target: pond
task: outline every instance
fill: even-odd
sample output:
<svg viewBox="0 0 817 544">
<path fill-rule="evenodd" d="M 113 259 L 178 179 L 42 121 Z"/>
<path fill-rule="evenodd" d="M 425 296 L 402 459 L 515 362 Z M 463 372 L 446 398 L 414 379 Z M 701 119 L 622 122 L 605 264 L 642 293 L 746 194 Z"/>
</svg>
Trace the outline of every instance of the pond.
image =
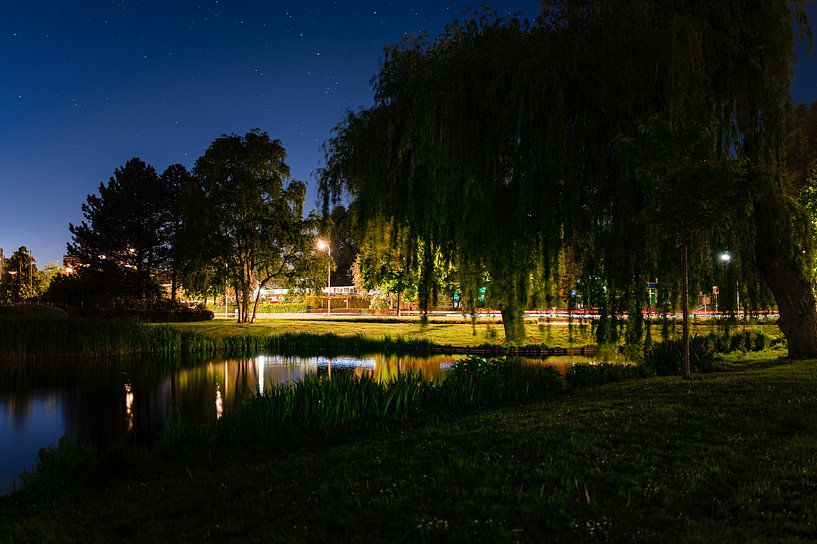
<svg viewBox="0 0 817 544">
<path fill-rule="evenodd" d="M 426 380 L 441 380 L 450 366 L 462 356 L 432 356 L 426 357 L 376 354 L 354 357 L 307 357 L 267 354 L 241 359 L 215 359 L 180 368 L 139 359 L 123 359 L 88 362 L 68 361 L 52 361 L 3 366 L 0 370 L 0 494 L 6 494 L 19 487 L 19 473 L 34 469 L 40 448 L 56 445 L 61 437 L 67 436 L 77 441 L 98 446 L 118 442 L 149 444 L 156 432 L 161 430 L 166 415 L 173 407 L 189 421 L 200 422 L 217 419 L 247 399 L 280 383 L 294 383 L 309 375 L 332 377 L 338 373 L 371 374 L 382 380 L 409 369 L 420 372 Z M 561 356 L 544 359 L 528 359 L 528 363 L 555 366 L 563 373 L 571 364 L 589 360 L 581 356 Z"/>
</svg>

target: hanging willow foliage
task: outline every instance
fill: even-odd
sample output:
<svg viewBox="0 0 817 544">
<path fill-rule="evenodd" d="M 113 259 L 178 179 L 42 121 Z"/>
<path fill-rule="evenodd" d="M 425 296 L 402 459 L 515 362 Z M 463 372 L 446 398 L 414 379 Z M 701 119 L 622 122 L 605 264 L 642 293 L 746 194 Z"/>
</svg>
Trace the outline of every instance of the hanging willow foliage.
<svg viewBox="0 0 817 544">
<path fill-rule="evenodd" d="M 705 132 L 711 136 L 711 160 L 743 159 L 747 181 L 739 212 L 727 216 L 734 225 L 728 233 L 717 229 L 702 243 L 749 253 L 774 293 L 782 314 L 798 314 L 797 323 L 812 323 L 813 351 L 817 354 L 817 320 L 810 288 L 800 266 L 785 288 L 775 284 L 774 273 L 798 262 L 799 242 L 771 243 L 781 236 L 792 239 L 793 211 L 777 180 L 781 177 L 780 149 L 783 143 L 796 28 L 809 32 L 802 0 L 661 1 L 657 0 L 564 0 L 543 2 L 542 16 L 532 25 L 485 10 L 451 26 L 434 41 L 418 36 L 386 49 L 382 67 L 373 80 L 375 105 L 347 116 L 327 145 L 327 160 L 320 186 L 327 200 L 348 190 L 362 226 L 390 220 L 402 225 L 411 244 L 421 241 L 456 265 L 466 294 L 487 283 L 492 302 L 501 309 L 508 339 L 524 340 L 521 313 L 533 296 L 539 296 L 557 273 L 560 256 L 566 247 L 581 266 L 586 297 L 607 308 L 637 307 L 646 277 L 677 277 L 679 263 L 664 250 L 672 221 L 654 221 L 655 214 L 643 213 L 655 195 L 637 177 L 614 143 L 658 116 L 669 127 L 679 127 L 673 138 Z M 703 275 L 713 264 L 705 260 L 692 266 Z M 695 207 L 696 190 L 684 196 Z"/>
</svg>

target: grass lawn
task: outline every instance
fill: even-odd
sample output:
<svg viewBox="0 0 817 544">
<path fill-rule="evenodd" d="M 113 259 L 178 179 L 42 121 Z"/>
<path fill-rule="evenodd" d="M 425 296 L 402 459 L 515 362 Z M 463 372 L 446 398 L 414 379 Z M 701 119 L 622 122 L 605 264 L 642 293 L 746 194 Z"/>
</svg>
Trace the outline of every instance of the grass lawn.
<svg viewBox="0 0 817 544">
<path fill-rule="evenodd" d="M 330 320 L 325 318 L 307 319 L 274 319 L 260 319 L 252 324 L 239 324 L 222 320 L 205 322 L 175 324 L 178 328 L 214 336 L 245 334 L 274 335 L 288 333 L 334 334 L 344 336 L 359 334 L 374 340 L 380 340 L 387 336 L 393 339 L 401 337 L 408 340 L 427 340 L 439 345 L 466 346 L 476 346 L 486 344 L 500 344 L 504 342 L 504 331 L 500 322 L 475 324 L 433 322 L 424 326 L 417 322 L 396 322 L 388 320 L 374 321 L 358 321 L 351 319 Z M 556 346 L 569 345 L 568 330 L 566 325 L 555 325 L 546 327 L 542 331 L 537 324 L 527 324 L 527 344 L 546 344 Z M 594 343 L 590 336 L 590 329 L 589 325 L 580 330 L 578 324 L 573 326 L 573 345 L 582 346 Z"/>
<path fill-rule="evenodd" d="M 726 542 L 815 541 L 817 530 L 817 361 L 788 362 L 767 351 L 742 364 L 733 361 L 728 370 L 686 382 L 677 378 L 652 378 L 571 391 L 543 403 L 466 414 L 351 438 L 338 443 L 286 452 L 230 452 L 215 457 L 219 461 L 158 461 L 120 473 L 104 483 L 74 487 L 49 495 L 24 493 L 0 500 L 0 542 L 206 541 L 293 542 L 517 542 L 569 541 Z"/>
<path fill-rule="evenodd" d="M 432 322 L 424 326 L 417 322 L 396 322 L 392 320 L 360 321 L 352 318 L 328 319 L 324 318 L 300 319 L 273 318 L 259 320 L 251 324 L 238 324 L 231 321 L 221 320 L 202 322 L 172 324 L 181 329 L 217 337 L 244 334 L 269 335 L 307 333 L 315 334 L 358 335 L 381 341 L 384 337 L 427 340 L 439 345 L 464 346 L 476 346 L 486 344 L 502 344 L 504 340 L 504 330 L 500 322 L 481 322 L 474 325 L 463 323 Z M 572 338 L 566 322 L 557 322 L 551 325 L 540 326 L 534 322 L 526 324 L 527 344 L 537 345 L 544 344 L 553 347 L 584 346 L 596 344 L 589 324 L 581 326 L 577 323 L 572 326 Z M 692 331 L 704 334 L 717 329 L 710 325 L 693 326 Z M 762 329 L 773 335 L 779 335 L 781 331 L 774 325 L 764 325 Z M 653 339 L 660 339 L 661 331 L 660 325 L 654 325 L 652 329 Z M 680 336 L 680 324 L 675 327 L 675 334 Z"/>
</svg>

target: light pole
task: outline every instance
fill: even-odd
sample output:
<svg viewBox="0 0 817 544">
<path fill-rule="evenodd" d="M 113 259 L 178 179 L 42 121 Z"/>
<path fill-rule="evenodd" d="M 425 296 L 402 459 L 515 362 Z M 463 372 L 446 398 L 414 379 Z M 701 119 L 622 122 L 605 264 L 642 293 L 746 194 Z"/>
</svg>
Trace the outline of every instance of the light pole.
<svg viewBox="0 0 817 544">
<path fill-rule="evenodd" d="M 326 250 L 329 258 L 327 266 L 327 316 L 331 316 L 331 246 L 328 240 L 319 239 L 317 243 L 318 249 L 322 251 Z"/>
<path fill-rule="evenodd" d="M 736 314 L 739 318 L 740 307 L 739 286 L 738 280 L 736 280 Z M 726 264 L 728 264 L 731 260 L 731 256 L 729 252 L 725 252 L 720 255 L 720 260 Z"/>
</svg>

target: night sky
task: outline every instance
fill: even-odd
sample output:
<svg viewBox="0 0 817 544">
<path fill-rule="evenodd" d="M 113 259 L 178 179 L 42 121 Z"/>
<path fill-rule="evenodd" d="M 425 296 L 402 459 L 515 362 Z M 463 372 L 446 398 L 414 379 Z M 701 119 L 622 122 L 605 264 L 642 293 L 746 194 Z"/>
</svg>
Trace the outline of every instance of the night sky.
<svg viewBox="0 0 817 544">
<path fill-rule="evenodd" d="M 403 34 L 425 30 L 434 35 L 463 12 L 467 2 L 442 0 L 375 2 L 295 2 L 210 0 L 197 2 L 118 0 L 90 2 L 0 0 L 0 245 L 8 257 L 20 244 L 30 247 L 40 266 L 51 261 L 60 262 L 69 238 L 68 223 L 81 221 L 81 203 L 131 157 L 138 156 L 161 171 L 176 161 L 190 167 L 218 135 L 259 128 L 282 140 L 295 178 L 309 182 L 308 208 L 316 205 L 314 170 L 322 165 L 322 146 L 345 111 L 371 104 L 370 78 L 377 71 L 384 45 L 397 42 Z M 793 94 L 796 101 L 817 100 L 817 58 L 804 55 L 801 47 Z M 519 12 L 531 18 L 538 14 L 537 0 L 495 0 L 490 4 L 502 13 Z M 817 21 L 817 9 L 811 6 L 812 21 Z"/>
</svg>

